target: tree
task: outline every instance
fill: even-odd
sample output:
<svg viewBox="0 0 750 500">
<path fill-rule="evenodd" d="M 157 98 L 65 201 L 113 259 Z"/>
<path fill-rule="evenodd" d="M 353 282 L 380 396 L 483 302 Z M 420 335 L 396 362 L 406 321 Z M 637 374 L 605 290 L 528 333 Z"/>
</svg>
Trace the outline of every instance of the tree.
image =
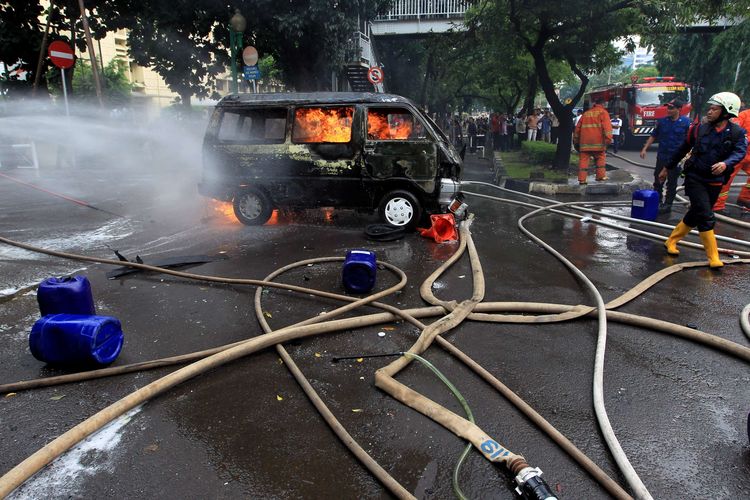
<svg viewBox="0 0 750 500">
<path fill-rule="evenodd" d="M 246 37 L 261 53 L 273 55 L 287 82 L 298 91 L 330 89 L 331 73 L 339 71 L 345 61 L 346 48 L 358 26 L 358 20 L 371 19 L 386 9 L 389 4 L 389 0 L 361 0 L 356 2 L 335 0 L 289 0 L 281 3 L 276 0 L 246 0 L 239 6 L 249 22 Z"/>
<path fill-rule="evenodd" d="M 625 37 L 637 32 L 641 18 L 635 2 L 608 0 L 593 2 L 586 0 L 570 0 L 563 5 L 556 2 L 522 2 L 518 0 L 496 0 L 488 2 L 488 7 L 497 10 L 497 15 L 508 19 L 513 32 L 533 59 L 539 82 L 550 105 L 560 121 L 559 139 L 554 162 L 555 167 L 566 168 L 569 162 L 573 124 L 572 119 L 572 110 L 584 94 L 590 74 L 599 72 L 617 62 L 620 55 L 610 42 L 616 38 Z M 580 81 L 579 87 L 568 104 L 564 104 L 556 91 L 556 82 L 549 70 L 555 61 L 564 61 Z"/>
<path fill-rule="evenodd" d="M 108 103 L 115 105 L 124 105 L 130 101 L 132 86 L 127 79 L 126 72 L 125 62 L 116 59 L 110 61 L 104 69 L 102 75 L 103 92 Z M 72 90 L 74 94 L 86 98 L 92 99 L 96 96 L 94 79 L 90 64 L 79 59 L 73 79 Z"/>
<path fill-rule="evenodd" d="M 0 62 L 4 68 L 0 75 L 1 95 L 14 96 L 25 89 L 29 89 L 35 75 L 37 58 L 42 35 L 38 19 L 43 11 L 39 3 L 21 1 L 0 3 Z M 16 69 L 26 72 L 25 79 L 21 79 L 18 73 L 11 73 Z"/>
<path fill-rule="evenodd" d="M 721 91 L 731 90 L 745 97 L 745 101 L 750 100 L 750 21 L 746 20 L 721 32 L 707 33 L 692 33 L 670 34 L 666 36 L 655 36 L 650 39 L 656 49 L 656 61 L 660 70 L 665 74 L 675 75 L 680 79 L 693 83 L 698 87 L 704 87 L 706 96 Z"/>
</svg>

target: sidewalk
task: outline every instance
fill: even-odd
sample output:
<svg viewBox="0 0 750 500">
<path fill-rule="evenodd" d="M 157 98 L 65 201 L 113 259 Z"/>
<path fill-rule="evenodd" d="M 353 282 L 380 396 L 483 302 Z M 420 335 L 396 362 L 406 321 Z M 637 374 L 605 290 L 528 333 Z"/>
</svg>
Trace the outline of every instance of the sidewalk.
<svg viewBox="0 0 750 500">
<path fill-rule="evenodd" d="M 492 155 L 488 151 L 487 158 L 467 153 L 464 162 L 463 178 L 491 183 L 520 192 L 547 195 L 616 195 L 633 192 L 642 189 L 650 189 L 651 184 L 639 176 L 616 167 L 608 163 L 606 168 L 609 179 L 603 182 L 595 182 L 592 175 L 590 184 L 581 186 L 578 182 L 576 173 L 571 166 L 567 183 L 545 181 L 541 179 L 513 179 L 507 178 L 500 153 L 496 152 Z"/>
</svg>

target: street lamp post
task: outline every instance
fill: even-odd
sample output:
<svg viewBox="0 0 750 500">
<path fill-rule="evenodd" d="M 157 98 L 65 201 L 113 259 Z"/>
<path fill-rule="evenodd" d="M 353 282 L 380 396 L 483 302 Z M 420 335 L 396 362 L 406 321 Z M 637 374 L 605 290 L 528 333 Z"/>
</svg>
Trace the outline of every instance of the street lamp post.
<svg viewBox="0 0 750 500">
<path fill-rule="evenodd" d="M 237 71 L 237 62 L 238 52 L 242 52 L 243 34 L 246 28 L 246 19 L 241 14 L 239 9 L 235 9 L 235 14 L 229 19 L 230 45 L 232 81 L 231 89 L 233 93 L 238 93 Z"/>
</svg>

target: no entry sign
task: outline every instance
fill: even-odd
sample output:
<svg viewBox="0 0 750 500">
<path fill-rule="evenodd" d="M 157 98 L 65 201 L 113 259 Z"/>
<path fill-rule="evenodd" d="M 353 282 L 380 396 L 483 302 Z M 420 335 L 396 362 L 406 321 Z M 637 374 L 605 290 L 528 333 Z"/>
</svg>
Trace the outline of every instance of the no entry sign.
<svg viewBox="0 0 750 500">
<path fill-rule="evenodd" d="M 369 68 L 367 75 L 368 79 L 371 83 L 375 85 L 383 82 L 384 75 L 381 67 L 374 66 Z"/>
<path fill-rule="evenodd" d="M 52 63 L 59 68 L 64 69 L 72 67 L 75 62 L 74 53 L 71 47 L 63 41 L 53 41 L 48 48 L 48 54 Z"/>
</svg>

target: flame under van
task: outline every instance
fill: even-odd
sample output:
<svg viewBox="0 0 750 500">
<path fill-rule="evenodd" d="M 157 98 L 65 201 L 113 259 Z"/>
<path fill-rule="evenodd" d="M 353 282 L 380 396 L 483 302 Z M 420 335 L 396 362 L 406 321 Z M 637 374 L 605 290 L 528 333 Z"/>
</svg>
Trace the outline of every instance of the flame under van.
<svg viewBox="0 0 750 500">
<path fill-rule="evenodd" d="M 440 128 L 408 99 L 395 95 L 367 93 L 279 93 L 228 95 L 218 103 L 209 121 L 203 144 L 203 170 L 199 190 L 202 195 L 233 203 L 235 215 L 243 224 L 256 225 L 266 223 L 275 208 L 301 209 L 327 206 L 345 208 L 377 210 L 383 221 L 393 226 L 414 227 L 425 214 L 442 212 L 459 190 L 462 159 Z"/>
</svg>

